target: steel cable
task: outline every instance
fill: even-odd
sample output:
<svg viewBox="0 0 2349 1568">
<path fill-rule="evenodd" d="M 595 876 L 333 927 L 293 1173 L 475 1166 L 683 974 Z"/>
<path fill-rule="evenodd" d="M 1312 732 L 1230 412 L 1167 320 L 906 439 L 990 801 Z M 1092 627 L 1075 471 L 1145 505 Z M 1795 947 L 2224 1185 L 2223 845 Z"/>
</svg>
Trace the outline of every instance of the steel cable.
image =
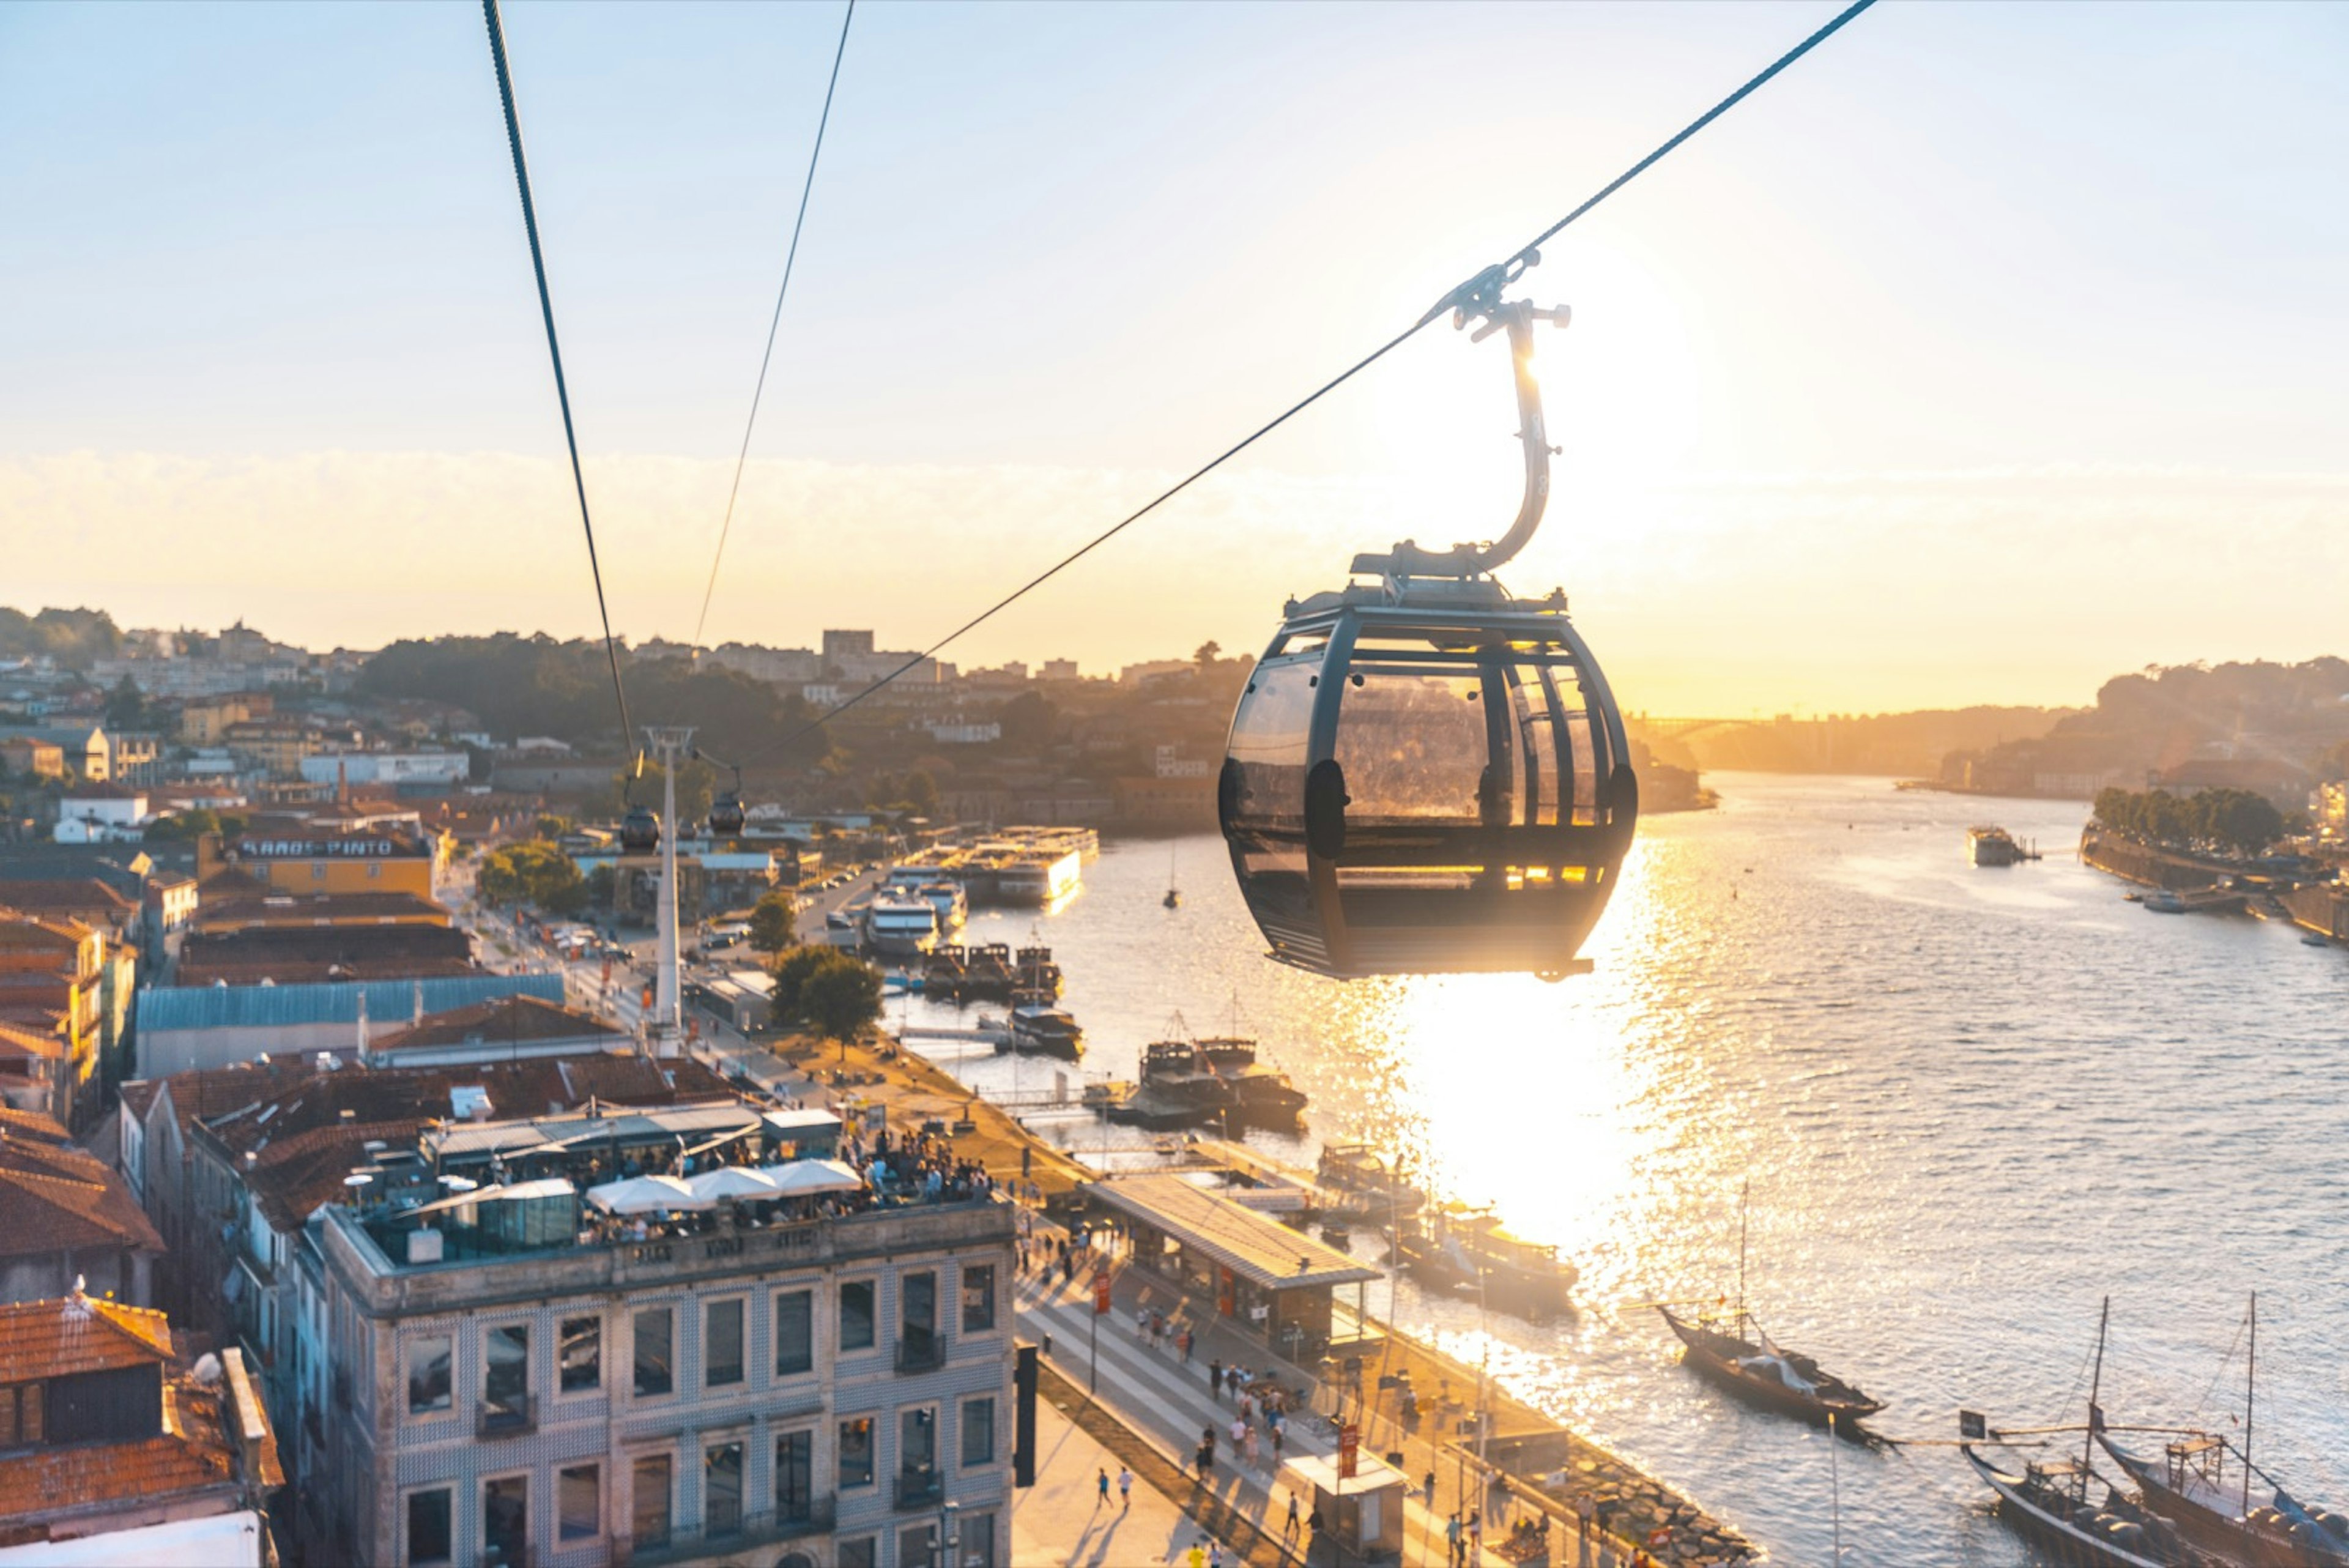
<svg viewBox="0 0 2349 1568">
<path fill-rule="evenodd" d="M 1163 505 L 1392 351 L 1440 317 L 1466 288 L 1496 271 L 1518 272 L 1538 261 L 1537 247 L 1586 214 L 1875 4 L 1875 0 L 1857 0 L 1547 228 L 1497 268 L 1490 268 L 1450 294 L 1423 317 L 1226 450 L 869 685 L 830 708 L 784 738 L 784 748 L 864 701 Z"/>
<path fill-rule="evenodd" d="M 689 648 L 697 659 L 728 539 L 756 420 L 803 227 L 856 1 L 848 2 L 789 245 L 781 284 L 733 475 L 711 570 Z"/>
<path fill-rule="evenodd" d="M 503 36 L 498 0 L 482 0 L 482 8 L 506 125 L 566 441 L 623 736 L 625 753 L 633 757 L 637 750 L 605 597 L 554 317 Z"/>
</svg>

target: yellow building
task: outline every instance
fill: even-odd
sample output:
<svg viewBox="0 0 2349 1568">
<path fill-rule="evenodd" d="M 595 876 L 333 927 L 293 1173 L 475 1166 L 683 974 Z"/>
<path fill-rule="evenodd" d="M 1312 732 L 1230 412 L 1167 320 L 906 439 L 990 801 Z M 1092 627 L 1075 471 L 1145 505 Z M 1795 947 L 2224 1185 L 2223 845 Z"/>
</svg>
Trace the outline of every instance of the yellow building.
<svg viewBox="0 0 2349 1568">
<path fill-rule="evenodd" d="M 245 722 L 271 712 L 274 704 L 271 698 L 235 695 L 189 701 L 181 711 L 180 738 L 192 746 L 213 747 L 221 744 L 228 725 Z"/>
<path fill-rule="evenodd" d="M 207 835 L 198 841 L 198 880 L 208 881 L 215 872 L 233 867 L 281 892 L 295 894 L 403 893 L 431 901 L 445 854 L 445 835 L 384 829 L 336 830 L 297 826 L 282 831 L 261 825 L 223 841 L 220 835 Z"/>
</svg>

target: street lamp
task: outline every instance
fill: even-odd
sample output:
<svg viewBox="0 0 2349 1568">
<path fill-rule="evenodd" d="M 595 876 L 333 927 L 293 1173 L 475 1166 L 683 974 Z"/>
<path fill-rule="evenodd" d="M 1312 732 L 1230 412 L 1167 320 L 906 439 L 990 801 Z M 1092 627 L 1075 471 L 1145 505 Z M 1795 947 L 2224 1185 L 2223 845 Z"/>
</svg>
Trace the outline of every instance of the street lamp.
<svg viewBox="0 0 2349 1568">
<path fill-rule="evenodd" d="M 957 1551 L 959 1544 L 959 1502 L 946 1500 L 940 1506 L 939 1514 L 938 1536 L 931 1555 L 933 1568 L 959 1568 Z"/>
</svg>

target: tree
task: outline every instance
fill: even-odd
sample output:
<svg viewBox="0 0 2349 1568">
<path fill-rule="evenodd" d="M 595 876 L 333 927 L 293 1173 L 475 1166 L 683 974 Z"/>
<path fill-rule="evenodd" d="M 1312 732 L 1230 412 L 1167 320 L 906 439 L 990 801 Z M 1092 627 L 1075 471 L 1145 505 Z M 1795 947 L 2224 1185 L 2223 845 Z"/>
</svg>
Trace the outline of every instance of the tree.
<svg viewBox="0 0 2349 1568">
<path fill-rule="evenodd" d="M 1036 691 L 1023 691 L 997 711 L 996 717 L 1001 727 L 1003 741 L 1019 747 L 1034 749 L 1050 744 L 1060 713 L 1055 705 Z"/>
<path fill-rule="evenodd" d="M 774 985 L 771 1001 L 773 1012 L 780 1018 L 791 1021 L 802 1018 L 802 1001 L 808 980 L 834 950 L 826 945 L 800 945 L 784 951 L 772 965 Z"/>
<path fill-rule="evenodd" d="M 557 915 L 574 915 L 585 909 L 591 891 L 574 861 L 551 842 L 536 838 L 499 849 L 485 859 L 477 877 L 481 895 L 493 903 L 529 902 Z"/>
<path fill-rule="evenodd" d="M 775 891 L 764 895 L 753 908 L 749 922 L 749 943 L 755 950 L 776 955 L 792 947 L 796 940 L 795 896 L 786 891 Z"/>
<path fill-rule="evenodd" d="M 1194 662 L 1203 667 L 1212 666 L 1221 655 L 1220 642 L 1211 639 L 1202 644 L 1194 653 Z"/>
<path fill-rule="evenodd" d="M 572 831 L 574 825 L 570 819 L 557 815 L 541 814 L 534 822 L 533 836 L 540 839 L 554 840 Z"/>
<path fill-rule="evenodd" d="M 917 767 L 909 773 L 905 780 L 904 795 L 915 815 L 933 818 L 938 815 L 940 805 L 939 790 L 934 776 L 927 769 Z"/>
<path fill-rule="evenodd" d="M 802 1015 L 823 1035 L 845 1044 L 880 1019 L 882 1009 L 882 976 L 875 968 L 835 949 L 825 949 L 826 961 L 819 964 L 802 986 L 800 998 Z"/>
<path fill-rule="evenodd" d="M 129 675 L 125 674 L 108 697 L 104 713 L 105 722 L 109 729 L 117 731 L 143 729 L 147 727 L 148 710 L 143 695 Z"/>
</svg>

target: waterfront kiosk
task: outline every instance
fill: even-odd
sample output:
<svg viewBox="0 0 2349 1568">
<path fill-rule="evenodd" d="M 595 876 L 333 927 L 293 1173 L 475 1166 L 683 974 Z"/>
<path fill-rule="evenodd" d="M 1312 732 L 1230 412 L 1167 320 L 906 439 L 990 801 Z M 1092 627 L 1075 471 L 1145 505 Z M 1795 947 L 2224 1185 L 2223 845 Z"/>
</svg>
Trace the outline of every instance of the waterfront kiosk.
<svg viewBox="0 0 2349 1568">
<path fill-rule="evenodd" d="M 1295 1491 L 1311 1498 L 1310 1508 L 1325 1521 L 1320 1539 L 1335 1543 L 1338 1563 L 1400 1563 L 1403 1543 L 1404 1503 L 1410 1479 L 1402 1471 L 1366 1452 L 1358 1453 L 1352 1475 L 1341 1475 L 1340 1460 L 1336 1455 L 1300 1454 L 1285 1459 L 1281 1466 L 1282 1480 Z"/>
<path fill-rule="evenodd" d="M 1180 1176 L 1156 1173 L 1099 1180 L 1084 1189 L 1091 1201 L 1121 1216 L 1133 1237 L 1132 1263 L 1212 1308 L 1216 1316 L 1262 1342 L 1274 1353 L 1300 1365 L 1324 1354 L 1360 1355 L 1363 1340 L 1362 1286 L 1383 1276 L 1351 1258 L 1274 1220 L 1253 1207 Z M 1346 1284 L 1356 1287 L 1351 1321 L 1341 1323 L 1335 1313 L 1334 1292 Z"/>
</svg>

